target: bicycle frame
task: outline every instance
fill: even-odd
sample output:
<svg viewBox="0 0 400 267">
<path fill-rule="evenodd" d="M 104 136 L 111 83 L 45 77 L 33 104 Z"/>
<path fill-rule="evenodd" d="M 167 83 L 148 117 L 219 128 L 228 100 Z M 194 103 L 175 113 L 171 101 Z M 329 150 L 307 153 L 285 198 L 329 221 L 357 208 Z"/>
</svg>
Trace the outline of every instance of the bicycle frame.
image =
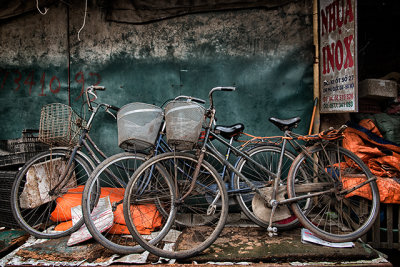
<svg viewBox="0 0 400 267">
<path fill-rule="evenodd" d="M 110 107 L 110 105 L 102 103 L 95 107 L 89 106 L 89 110 L 93 111 L 88 121 L 86 127 L 82 131 L 77 144 L 73 148 L 65 169 L 61 175 L 58 183 L 53 187 L 52 191 L 56 193 L 58 192 L 54 191 L 59 187 L 61 188 L 69 182 L 70 177 L 72 177 L 72 173 L 68 172 L 73 163 L 74 157 L 79 153 L 90 165 L 94 169 L 96 164 L 100 164 L 102 160 L 97 157 L 95 151 L 104 159 L 108 158 L 103 151 L 101 151 L 91 138 L 89 135 L 90 129 L 93 122 L 94 117 L 96 116 L 98 112 L 101 107 L 105 107 L 106 109 Z M 86 148 L 89 155 L 84 154 L 86 153 L 79 152 L 82 146 Z M 69 177 L 66 176 L 69 175 Z"/>
</svg>

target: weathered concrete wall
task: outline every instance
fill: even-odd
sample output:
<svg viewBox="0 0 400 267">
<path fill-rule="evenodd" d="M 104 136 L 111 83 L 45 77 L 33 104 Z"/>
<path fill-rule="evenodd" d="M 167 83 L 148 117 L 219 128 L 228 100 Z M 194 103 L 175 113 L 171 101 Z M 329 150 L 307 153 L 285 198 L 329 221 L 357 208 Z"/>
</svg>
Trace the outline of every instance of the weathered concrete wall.
<svg viewBox="0 0 400 267">
<path fill-rule="evenodd" d="M 311 0 L 295 2 L 272 10 L 254 9 L 194 14 L 142 25 L 125 24 L 105 21 L 105 13 L 96 3 L 89 1 L 86 23 L 78 39 L 77 32 L 82 25 L 84 12 L 84 1 L 72 1 L 69 10 L 69 21 L 67 15 L 68 7 L 61 3 L 51 7 L 46 15 L 42 16 L 37 12 L 13 19 L 0 25 L 1 52 L 0 65 L 0 121 L 3 126 L 0 132 L 0 139 L 18 137 L 22 128 L 37 128 L 41 105 L 59 101 L 79 109 L 81 104 L 80 94 L 83 87 L 96 83 L 106 86 L 108 91 L 99 93 L 101 101 L 119 106 L 136 101 L 161 105 L 166 100 L 179 94 L 192 95 L 206 99 L 209 90 L 215 86 L 237 86 L 237 92 L 222 92 L 215 94 L 218 123 L 223 124 L 243 122 L 249 132 L 262 135 L 279 133 L 268 122 L 268 116 L 286 117 L 301 116 L 303 120 L 299 131 L 304 133 L 308 128 L 312 105 L 312 37 Z M 109 147 L 115 146 L 116 138 L 110 137 L 116 133 L 115 121 L 101 114 L 101 128 L 95 130 L 95 137 Z M 68 93 L 68 76 L 70 76 L 70 88 Z"/>
</svg>

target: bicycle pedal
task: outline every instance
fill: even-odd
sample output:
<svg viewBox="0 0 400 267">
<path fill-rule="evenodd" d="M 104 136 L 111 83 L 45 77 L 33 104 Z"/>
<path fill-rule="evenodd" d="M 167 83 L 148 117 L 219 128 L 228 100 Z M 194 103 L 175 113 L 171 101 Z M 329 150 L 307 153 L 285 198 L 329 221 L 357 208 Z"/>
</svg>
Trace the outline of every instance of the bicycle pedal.
<svg viewBox="0 0 400 267">
<path fill-rule="evenodd" d="M 210 205 L 207 210 L 207 215 L 210 216 L 215 214 L 216 209 L 216 205 Z"/>
</svg>

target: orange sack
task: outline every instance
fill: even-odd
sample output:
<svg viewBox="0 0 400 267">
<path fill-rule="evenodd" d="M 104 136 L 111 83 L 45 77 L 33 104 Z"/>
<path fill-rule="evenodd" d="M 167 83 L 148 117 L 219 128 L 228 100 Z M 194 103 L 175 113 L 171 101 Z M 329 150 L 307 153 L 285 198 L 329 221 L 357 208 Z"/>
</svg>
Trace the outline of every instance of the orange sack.
<svg viewBox="0 0 400 267">
<path fill-rule="evenodd" d="M 81 205 L 82 197 L 82 193 L 84 189 L 84 185 L 80 185 L 80 186 L 68 190 L 68 192 L 62 196 L 57 198 L 56 201 L 56 207 L 52 213 L 50 219 L 55 222 L 62 222 L 70 220 L 72 220 L 71 208 Z"/>
<path fill-rule="evenodd" d="M 64 231 L 72 227 L 72 219 L 71 208 L 81 205 L 82 194 L 84 187 L 83 185 L 69 190 L 65 195 L 56 199 L 57 206 L 51 214 L 51 219 L 55 222 L 63 222 L 55 227 L 55 231 Z M 131 208 L 132 217 L 135 225 L 140 234 L 149 234 L 157 228 L 161 226 L 162 222 L 162 217 L 154 204 L 148 204 L 144 205 L 132 205 Z M 111 188 L 105 187 L 101 189 L 100 198 L 109 197 L 111 203 L 116 204 L 117 208 L 114 212 L 114 223 L 112 227 L 109 231 L 114 234 L 129 234 L 123 214 L 123 206 L 122 202 L 124 195 L 124 188 Z"/>
</svg>

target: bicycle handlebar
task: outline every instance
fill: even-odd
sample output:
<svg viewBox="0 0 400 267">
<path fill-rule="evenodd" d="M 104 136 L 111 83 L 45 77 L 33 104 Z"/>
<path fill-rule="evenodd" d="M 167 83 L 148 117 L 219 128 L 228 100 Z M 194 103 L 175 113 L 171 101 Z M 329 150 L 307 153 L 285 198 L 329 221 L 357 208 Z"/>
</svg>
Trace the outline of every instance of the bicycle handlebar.
<svg viewBox="0 0 400 267">
<path fill-rule="evenodd" d="M 236 89 L 236 87 L 214 87 L 214 88 L 210 90 L 209 94 L 210 104 L 210 109 L 212 109 L 214 107 L 212 94 L 216 91 L 235 91 Z"/>
<path fill-rule="evenodd" d="M 96 96 L 95 91 L 104 91 L 107 89 L 103 86 L 96 86 L 92 85 L 87 88 L 85 93 L 86 95 L 86 100 L 90 111 L 93 111 L 93 108 L 91 102 L 95 101 L 97 98 L 97 94 Z M 104 106 L 108 109 L 111 109 L 115 111 L 119 111 L 119 108 L 115 106 L 104 103 L 100 104 L 99 105 L 99 106 L 103 105 Z M 94 98 L 95 99 L 90 99 L 89 96 L 89 94 L 93 96 Z"/>
</svg>

